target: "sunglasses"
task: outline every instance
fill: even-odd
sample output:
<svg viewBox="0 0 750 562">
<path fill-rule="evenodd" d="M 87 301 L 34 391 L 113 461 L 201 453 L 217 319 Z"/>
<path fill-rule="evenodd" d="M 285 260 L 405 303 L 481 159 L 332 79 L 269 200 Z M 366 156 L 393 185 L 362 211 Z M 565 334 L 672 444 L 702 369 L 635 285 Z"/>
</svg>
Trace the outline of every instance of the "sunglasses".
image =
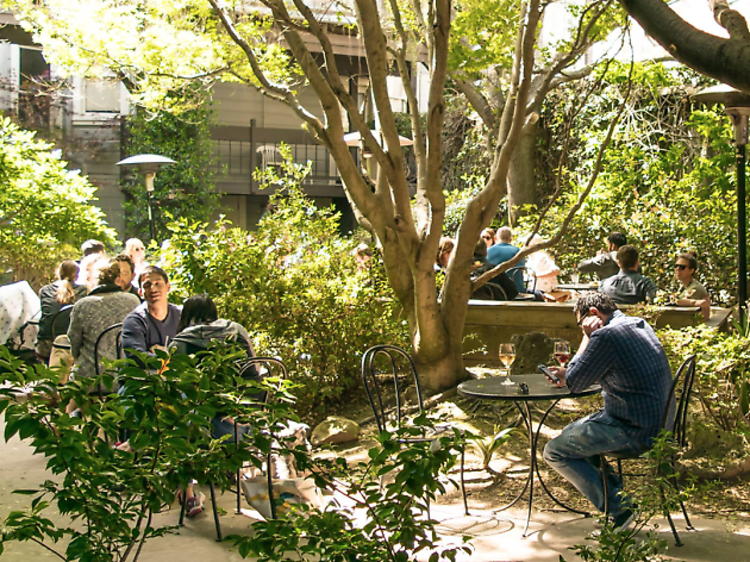
<svg viewBox="0 0 750 562">
<path fill-rule="evenodd" d="M 675 267 L 676 269 L 683 270 L 687 269 L 688 266 L 686 265 L 680 264 L 676 264 Z"/>
</svg>

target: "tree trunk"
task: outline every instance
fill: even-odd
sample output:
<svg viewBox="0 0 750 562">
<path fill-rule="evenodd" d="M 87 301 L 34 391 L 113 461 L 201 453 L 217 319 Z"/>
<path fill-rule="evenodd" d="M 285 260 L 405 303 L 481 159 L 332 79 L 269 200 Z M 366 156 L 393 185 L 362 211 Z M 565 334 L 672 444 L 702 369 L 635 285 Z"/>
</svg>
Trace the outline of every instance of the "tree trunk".
<svg viewBox="0 0 750 562">
<path fill-rule="evenodd" d="M 521 213 L 520 207 L 524 205 L 535 204 L 537 200 L 537 190 L 535 174 L 535 151 L 537 135 L 539 130 L 538 123 L 525 125 L 519 144 L 514 152 L 509 171 L 509 188 L 508 195 L 510 224 L 514 226 Z"/>
</svg>

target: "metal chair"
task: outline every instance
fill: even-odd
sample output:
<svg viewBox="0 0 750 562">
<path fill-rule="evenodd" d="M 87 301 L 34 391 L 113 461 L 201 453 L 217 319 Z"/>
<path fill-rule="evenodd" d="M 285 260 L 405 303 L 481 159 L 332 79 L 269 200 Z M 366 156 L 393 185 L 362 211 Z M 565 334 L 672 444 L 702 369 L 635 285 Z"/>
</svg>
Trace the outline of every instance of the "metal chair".
<svg viewBox="0 0 750 562">
<path fill-rule="evenodd" d="M 404 415 L 404 406 L 402 400 L 402 385 L 408 382 L 413 382 L 416 392 L 419 414 L 423 413 L 424 409 L 420 384 L 415 364 L 409 355 L 402 349 L 396 346 L 387 344 L 373 346 L 364 353 L 361 366 L 364 386 L 373 411 L 376 423 L 380 432 L 387 429 L 389 413 L 396 413 L 396 426 L 400 428 Z M 460 484 L 466 516 L 469 512 L 464 477 L 465 445 L 460 446 Z M 395 393 L 395 407 L 391 409 L 384 398 L 383 392 L 384 388 L 379 379 L 387 379 L 392 382 Z M 431 441 L 437 436 L 435 435 L 418 438 L 404 439 L 402 444 Z M 403 374 L 403 369 L 409 371 Z M 383 358 L 378 363 L 378 358 Z M 380 368 L 385 365 L 384 369 Z"/>
<path fill-rule="evenodd" d="M 246 380 L 255 380 L 276 376 L 282 379 L 288 378 L 286 365 L 279 359 L 271 357 L 254 357 L 242 362 L 239 368 L 239 375 Z M 266 470 L 271 518 L 276 519 L 276 508 L 273 494 L 272 447 L 266 455 Z M 217 542 L 222 542 L 223 536 L 217 507 L 215 487 L 209 480 L 208 485 L 210 491 L 213 515 L 217 537 Z M 241 515 L 241 502 L 242 494 L 240 482 L 242 469 L 238 468 L 235 477 L 235 488 L 233 492 L 236 496 L 236 513 Z M 268 393 L 255 393 L 246 397 L 246 400 L 266 404 L 269 398 Z M 178 526 L 183 526 L 188 494 L 183 495 Z M 234 420 L 234 446 L 239 447 L 240 442 L 238 421 Z M 263 367 L 265 371 L 264 375 L 260 373 L 258 367 Z"/>
<path fill-rule="evenodd" d="M 674 375 L 662 420 L 662 428 L 670 432 L 675 443 L 680 449 L 684 448 L 686 441 L 687 420 L 689 403 L 696 370 L 696 356 L 692 355 L 685 360 Z M 639 458 L 642 453 L 634 454 L 611 453 L 600 454 L 600 464 L 604 494 L 604 513 L 609 514 L 609 502 L 607 480 L 607 457 L 618 460 L 618 474 L 623 477 L 621 460 Z M 664 507 L 664 513 L 667 518 L 677 546 L 683 545 L 680 539 L 668 508 Z M 678 497 L 680 507 L 686 522 L 686 529 L 694 530 L 682 500 Z M 672 400 L 677 394 L 678 387 L 682 388 L 677 401 L 676 412 L 672 407 Z M 679 490 L 676 478 L 670 478 L 672 486 Z M 672 457 L 669 461 L 673 469 L 675 461 Z M 664 490 L 660 488 L 660 492 L 664 500 Z M 674 421 L 672 424 L 672 416 L 674 412 Z M 661 465 L 656 470 L 661 471 Z"/>
<path fill-rule="evenodd" d="M 69 327 L 71 314 L 74 305 L 66 305 L 60 308 L 58 312 L 54 315 L 51 322 L 52 336 L 53 341 L 59 336 L 67 333 Z"/>
<path fill-rule="evenodd" d="M 524 289 L 523 293 L 533 293 L 536 289 L 536 274 L 532 268 L 521 265 L 520 266 L 512 267 L 506 272 L 511 279 L 518 285 L 523 285 Z"/>
</svg>

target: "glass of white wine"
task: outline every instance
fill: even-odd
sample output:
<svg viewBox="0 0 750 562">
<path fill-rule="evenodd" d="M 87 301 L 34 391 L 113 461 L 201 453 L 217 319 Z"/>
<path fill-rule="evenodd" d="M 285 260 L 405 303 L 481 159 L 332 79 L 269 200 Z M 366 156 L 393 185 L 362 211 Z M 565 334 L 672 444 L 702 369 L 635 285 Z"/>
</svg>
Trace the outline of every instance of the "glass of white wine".
<svg viewBox="0 0 750 562">
<path fill-rule="evenodd" d="M 515 384 L 511 381 L 510 374 L 510 368 L 514 361 L 516 356 L 514 343 L 504 343 L 500 345 L 499 352 L 499 358 L 505 368 L 506 380 L 501 384 L 506 385 L 510 385 Z"/>
</svg>

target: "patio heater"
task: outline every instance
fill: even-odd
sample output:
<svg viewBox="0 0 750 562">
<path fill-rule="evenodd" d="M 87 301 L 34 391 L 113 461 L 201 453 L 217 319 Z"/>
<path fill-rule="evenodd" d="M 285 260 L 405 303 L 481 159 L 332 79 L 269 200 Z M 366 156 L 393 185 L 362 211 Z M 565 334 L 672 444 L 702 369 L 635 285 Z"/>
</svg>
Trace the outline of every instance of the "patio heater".
<svg viewBox="0 0 750 562">
<path fill-rule="evenodd" d="M 171 164 L 176 162 L 168 157 L 152 154 L 141 154 L 126 158 L 116 163 L 117 166 L 137 166 L 140 173 L 144 176 L 146 189 L 150 239 L 155 241 L 155 228 L 153 216 L 152 202 L 154 190 L 154 181 L 159 165 Z"/>
<path fill-rule="evenodd" d="M 707 88 L 693 95 L 694 100 L 710 105 L 722 103 L 725 107 L 725 112 L 731 119 L 734 131 L 733 143 L 736 149 L 737 207 L 738 270 L 738 287 L 737 292 L 740 324 L 744 324 L 747 302 L 747 296 L 746 215 L 746 191 L 745 187 L 746 151 L 746 145 L 748 141 L 748 116 L 750 116 L 750 95 L 724 84 Z"/>
</svg>

